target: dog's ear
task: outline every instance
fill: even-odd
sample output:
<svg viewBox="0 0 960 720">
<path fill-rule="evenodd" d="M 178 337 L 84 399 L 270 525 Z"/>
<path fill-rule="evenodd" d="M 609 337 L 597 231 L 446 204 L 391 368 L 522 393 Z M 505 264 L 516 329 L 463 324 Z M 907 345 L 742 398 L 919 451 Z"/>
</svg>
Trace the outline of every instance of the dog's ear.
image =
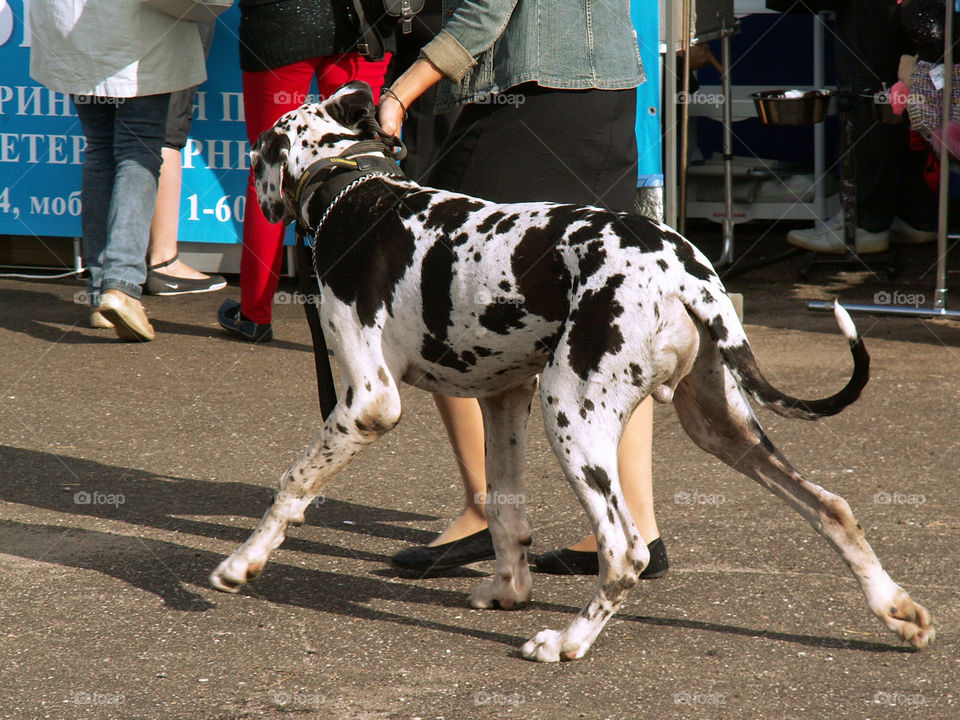
<svg viewBox="0 0 960 720">
<path fill-rule="evenodd" d="M 330 99 L 327 109 L 332 119 L 347 127 L 355 127 L 361 124 L 364 120 L 375 119 L 375 108 L 372 90 L 367 83 L 360 81 L 353 81 L 341 87 Z"/>
<path fill-rule="evenodd" d="M 276 223 L 293 218 L 285 217 L 285 206 L 282 192 L 283 176 L 291 145 L 290 137 L 284 132 L 274 127 L 262 132 L 251 152 L 251 163 L 259 204 L 264 215 L 269 222 Z"/>
</svg>

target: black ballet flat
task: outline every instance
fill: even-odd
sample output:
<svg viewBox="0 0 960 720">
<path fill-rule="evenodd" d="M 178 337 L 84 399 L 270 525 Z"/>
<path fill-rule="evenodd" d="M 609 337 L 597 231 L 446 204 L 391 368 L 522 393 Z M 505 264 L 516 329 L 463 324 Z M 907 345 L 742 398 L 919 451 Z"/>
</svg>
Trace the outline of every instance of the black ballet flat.
<svg viewBox="0 0 960 720">
<path fill-rule="evenodd" d="M 599 563 L 596 551 L 589 552 L 578 551 L 562 548 L 538 556 L 533 559 L 534 568 L 539 572 L 562 575 L 595 575 L 599 573 Z M 666 551 L 662 539 L 658 537 L 647 546 L 650 553 L 650 561 L 638 578 L 642 579 L 653 579 L 661 577 L 669 570 L 669 564 Z"/>
<path fill-rule="evenodd" d="M 435 546 L 422 546 L 407 548 L 392 556 L 392 565 L 407 570 L 417 570 L 430 571 L 451 569 L 475 562 L 494 559 L 495 553 L 491 534 L 487 528 L 478 532 L 455 541 Z"/>
</svg>

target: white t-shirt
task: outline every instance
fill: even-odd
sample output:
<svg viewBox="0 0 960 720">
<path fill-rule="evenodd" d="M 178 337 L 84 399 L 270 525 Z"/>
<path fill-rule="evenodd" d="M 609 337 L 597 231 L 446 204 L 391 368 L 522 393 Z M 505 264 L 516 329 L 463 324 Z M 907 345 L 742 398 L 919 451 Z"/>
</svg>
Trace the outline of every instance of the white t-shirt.
<svg viewBox="0 0 960 720">
<path fill-rule="evenodd" d="M 32 78 L 53 90 L 71 94 L 119 97 L 137 97 L 177 91 L 202 83 L 206 78 L 205 60 L 198 30 L 194 22 L 178 20 L 143 4 L 140 0 L 33 0 L 30 5 L 31 40 L 30 73 Z"/>
</svg>

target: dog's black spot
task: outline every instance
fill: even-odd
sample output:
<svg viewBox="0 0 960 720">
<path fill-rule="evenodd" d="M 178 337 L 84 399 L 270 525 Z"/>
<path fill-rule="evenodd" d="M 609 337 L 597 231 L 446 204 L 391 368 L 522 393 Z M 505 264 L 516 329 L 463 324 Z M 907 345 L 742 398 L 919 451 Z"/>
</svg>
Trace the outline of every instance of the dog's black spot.
<svg viewBox="0 0 960 720">
<path fill-rule="evenodd" d="M 480 346 L 474 346 L 473 350 L 477 356 L 482 357 L 491 357 L 489 356 L 500 354 L 500 353 L 484 347 Z"/>
<path fill-rule="evenodd" d="M 422 339 L 420 352 L 424 360 L 465 373 L 469 370 L 468 366 L 451 347 L 444 342 L 429 334 L 425 334 Z M 424 377 L 432 381 L 437 379 L 425 372 Z"/>
<path fill-rule="evenodd" d="M 501 220 L 505 217 L 505 212 L 498 210 L 489 214 L 477 227 L 477 232 L 481 234 L 486 234 Z"/>
<path fill-rule="evenodd" d="M 432 206 L 425 225 L 426 229 L 437 229 L 448 236 L 461 228 L 467 221 L 472 213 L 485 207 L 484 202 L 466 197 L 451 197 L 443 200 Z"/>
<path fill-rule="evenodd" d="M 722 342 L 726 340 L 728 336 L 728 331 L 722 319 L 718 314 L 705 323 L 707 330 L 713 339 L 718 342 Z"/>
<path fill-rule="evenodd" d="M 482 258 L 482 257 L 481 253 L 477 252 L 475 252 L 473 256 L 473 260 L 476 262 L 480 262 Z"/>
<path fill-rule="evenodd" d="M 546 226 L 529 228 L 514 249 L 511 259 L 511 268 L 516 279 L 517 290 L 523 297 L 526 311 L 550 321 L 563 321 L 569 313 L 569 296 L 572 279 L 557 245 L 566 226 L 563 214 L 552 215 Z"/>
<path fill-rule="evenodd" d="M 467 365 L 472 367 L 476 365 L 477 360 L 476 355 L 468 350 L 464 350 L 460 355 L 461 360 Z"/>
<path fill-rule="evenodd" d="M 344 400 L 346 408 L 351 408 L 354 396 L 353 387 L 350 385 L 347 389 Z"/>
<path fill-rule="evenodd" d="M 498 287 L 505 292 L 509 292 L 511 289 L 511 285 L 508 280 L 504 280 L 499 283 Z"/>
<path fill-rule="evenodd" d="M 641 386 L 643 383 L 643 375 L 642 370 L 640 366 L 636 364 L 631 362 L 629 365 L 630 374 L 632 383 L 637 386 Z"/>
<path fill-rule="evenodd" d="M 619 274 L 609 277 L 605 285 L 597 290 L 588 290 L 582 296 L 572 319 L 573 323 L 569 336 L 570 356 L 570 366 L 579 377 L 586 380 L 592 372 L 596 372 L 604 356 L 608 354 L 619 352 L 623 345 L 623 336 L 614 321 L 622 314 L 623 308 L 615 298 L 616 291 L 624 280 L 624 275 Z"/>
<path fill-rule="evenodd" d="M 583 402 L 583 406 L 588 412 L 592 412 L 595 408 L 594 404 L 589 398 L 585 398 Z"/>
<path fill-rule="evenodd" d="M 368 382 L 365 384 L 365 388 L 368 392 L 372 391 L 372 387 L 370 382 Z"/>
<path fill-rule="evenodd" d="M 661 270 L 665 272 L 668 268 L 669 266 L 667 262 L 663 259 L 659 258 L 656 262 L 658 266 Z"/>
<path fill-rule="evenodd" d="M 524 327 L 522 320 L 524 316 L 523 310 L 517 304 L 499 303 L 493 303 L 486 306 L 478 321 L 487 329 L 501 335 L 508 335 L 512 329 L 518 329 Z"/>
<path fill-rule="evenodd" d="M 513 228 L 518 219 L 518 215 L 509 215 L 504 218 L 497 224 L 496 233 L 501 235 L 506 234 Z"/>
<path fill-rule="evenodd" d="M 712 293 L 705 287 L 701 287 L 701 302 L 708 305 L 713 303 L 714 299 Z"/>
<path fill-rule="evenodd" d="M 644 216 L 629 214 L 619 213 L 614 215 L 614 231 L 619 236 L 621 248 L 637 248 L 645 252 L 656 252 L 662 250 L 664 246 L 664 238 L 663 231 L 651 219 Z"/>
<path fill-rule="evenodd" d="M 593 489 L 598 491 L 606 497 L 610 495 L 611 489 L 611 479 L 603 468 L 595 465 L 593 466 L 582 466 L 581 472 L 587 485 Z"/>
<path fill-rule="evenodd" d="M 695 257 L 693 248 L 687 241 L 680 237 L 676 236 L 668 239 L 673 243 L 676 255 L 689 275 L 704 281 L 715 278 L 716 274 L 712 267 L 704 264 Z"/>
<path fill-rule="evenodd" d="M 378 378 L 384 386 L 389 386 L 389 376 L 386 370 L 381 365 L 377 371 L 377 376 Z"/>
<path fill-rule="evenodd" d="M 607 256 L 606 252 L 601 241 L 597 240 L 587 244 L 585 251 L 580 260 L 579 266 L 580 276 L 584 280 L 590 277 L 594 274 L 601 268 L 605 261 Z"/>
<path fill-rule="evenodd" d="M 358 138 L 357 134 L 353 133 L 326 133 L 317 141 L 317 145 L 321 147 L 331 147 L 337 143 L 343 141 L 356 141 Z M 298 129 L 298 136 L 302 132 Z"/>
<path fill-rule="evenodd" d="M 348 434 L 349 431 L 346 427 L 339 423 L 336 424 L 336 429 L 339 433 L 344 434 Z"/>
<path fill-rule="evenodd" d="M 582 419 L 586 419 L 588 414 L 585 408 L 581 407 L 579 411 L 579 413 Z"/>
<path fill-rule="evenodd" d="M 404 197 L 401 203 L 402 207 L 412 216 L 416 216 L 421 220 L 425 219 L 424 213 L 430 205 L 432 199 L 435 195 L 434 191 L 421 189 L 409 192 Z"/>
<path fill-rule="evenodd" d="M 558 412 L 556 417 L 558 426 L 564 428 L 569 426 L 569 421 L 566 415 L 562 412 Z"/>
<path fill-rule="evenodd" d="M 377 313 L 384 307 L 391 313 L 397 284 L 412 264 L 415 245 L 415 236 L 404 227 L 396 210 L 400 195 L 398 188 L 377 179 L 367 181 L 345 195 L 330 212 L 316 240 L 315 255 L 316 268 L 322 284 L 329 288 L 340 301 L 355 304 L 358 317 L 364 327 L 375 325 Z M 320 218 L 320 211 L 311 200 L 310 218 Z"/>
<path fill-rule="evenodd" d="M 429 248 L 423 260 L 421 274 L 422 315 L 425 325 L 437 340 L 444 342 L 447 338 L 448 329 L 451 324 L 451 315 L 453 307 L 451 292 L 455 255 L 447 245 L 442 242 L 438 242 Z"/>
</svg>

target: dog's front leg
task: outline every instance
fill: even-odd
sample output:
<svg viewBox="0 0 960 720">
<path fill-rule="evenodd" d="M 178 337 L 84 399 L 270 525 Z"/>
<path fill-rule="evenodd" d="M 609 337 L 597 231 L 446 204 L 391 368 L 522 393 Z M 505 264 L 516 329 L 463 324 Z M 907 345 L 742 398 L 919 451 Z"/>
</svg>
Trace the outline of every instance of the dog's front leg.
<svg viewBox="0 0 960 720">
<path fill-rule="evenodd" d="M 471 594 L 470 603 L 474 608 L 493 608 L 514 609 L 527 604 L 531 593 L 532 582 L 526 555 L 531 537 L 525 514 L 525 500 L 523 478 L 528 417 L 536 379 L 532 378 L 523 384 L 502 393 L 479 400 L 483 416 L 485 435 L 485 466 L 487 482 L 485 510 L 496 553 L 496 566 L 494 578 L 477 586 Z"/>
<path fill-rule="evenodd" d="M 219 590 L 235 592 L 245 583 L 255 578 L 263 571 L 271 552 L 283 542 L 288 524 L 299 525 L 304 521 L 304 511 L 332 477 L 351 461 L 361 450 L 395 425 L 399 419 L 401 410 L 398 386 L 385 370 L 385 364 L 377 364 L 371 373 L 360 375 L 349 383 L 339 402 L 324 424 L 318 437 L 296 462 L 281 477 L 279 490 L 274 500 L 248 539 L 210 574 L 210 583 Z"/>
</svg>

